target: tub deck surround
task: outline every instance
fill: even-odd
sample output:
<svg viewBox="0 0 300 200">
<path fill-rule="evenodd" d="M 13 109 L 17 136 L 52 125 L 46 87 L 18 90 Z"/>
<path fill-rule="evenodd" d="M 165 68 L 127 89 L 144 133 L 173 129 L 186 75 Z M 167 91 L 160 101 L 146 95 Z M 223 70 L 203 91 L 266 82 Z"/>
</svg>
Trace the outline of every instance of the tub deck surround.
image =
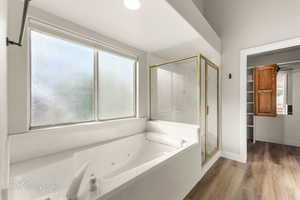
<svg viewBox="0 0 300 200">
<path fill-rule="evenodd" d="M 100 199 L 104 199 L 113 194 L 115 190 L 133 182 L 135 178 L 156 167 L 173 157 L 181 151 L 192 146 L 192 144 L 185 145 L 184 147 L 176 149 L 176 148 L 145 140 L 145 134 L 140 134 L 133 136 L 101 146 L 78 152 L 70 156 L 60 156 L 58 162 L 53 162 L 54 158 L 47 158 L 47 162 L 41 159 L 35 161 L 39 166 L 32 168 L 28 166 L 28 163 L 21 164 L 12 167 L 12 177 L 11 179 L 12 187 L 9 193 L 10 200 L 43 200 L 49 197 L 52 199 L 63 199 L 75 173 L 83 164 L 90 160 L 90 165 L 83 180 L 79 193 L 79 200 Z M 98 189 L 96 193 L 87 192 L 89 189 L 88 181 L 91 174 L 94 174 L 97 178 Z M 51 163 L 42 166 L 42 162 Z M 25 171 L 21 171 L 22 164 Z M 107 155 L 111 155 L 110 159 Z M 119 146 L 119 148 L 114 147 Z"/>
<path fill-rule="evenodd" d="M 147 130 L 149 134 L 161 135 L 164 138 L 170 138 L 172 142 L 167 145 L 164 139 L 162 142 L 147 139 L 147 132 L 142 133 L 127 137 L 104 144 L 90 148 L 76 150 L 57 154 L 33 160 L 23 162 L 12 165 L 11 176 L 11 186 L 9 192 L 9 200 L 44 200 L 48 198 L 60 200 L 65 198 L 66 192 L 76 172 L 86 163 L 90 163 L 82 182 L 79 192 L 79 200 L 108 199 L 120 190 L 132 184 L 141 177 L 143 177 L 155 170 L 160 170 L 160 167 L 168 165 L 169 162 L 195 146 L 198 148 L 199 143 L 195 138 L 197 138 L 199 128 L 196 126 L 173 123 L 155 122 L 148 122 Z M 98 190 L 94 192 L 89 192 L 89 181 L 92 174 L 97 177 Z M 179 142 L 172 146 L 175 140 L 180 140 L 184 141 L 181 147 L 176 146 Z M 160 128 L 161 132 L 152 132 Z M 190 136 L 196 134 L 194 138 Z M 176 128 L 177 132 L 173 133 Z M 171 128 L 172 125 L 176 127 Z M 178 129 L 182 126 L 181 130 Z M 181 132 L 181 138 L 179 132 Z"/>
<path fill-rule="evenodd" d="M 184 140 L 186 141 L 200 143 L 200 127 L 197 125 L 181 123 L 165 121 L 155 120 L 151 121 L 146 122 L 146 130 L 149 132 L 156 132 L 165 134 L 175 138 L 179 138 Z"/>
<path fill-rule="evenodd" d="M 16 163 L 41 157 L 44 157 L 48 155 L 59 153 L 67 151 L 71 151 L 74 149 L 84 148 L 88 146 L 98 145 L 139 133 L 144 132 L 147 120 L 144 118 L 130 118 L 128 119 L 123 119 L 101 122 L 94 122 L 88 123 L 46 128 L 42 129 L 31 130 L 23 134 L 13 135 L 9 136 L 10 146 L 10 159 L 12 163 Z"/>
</svg>

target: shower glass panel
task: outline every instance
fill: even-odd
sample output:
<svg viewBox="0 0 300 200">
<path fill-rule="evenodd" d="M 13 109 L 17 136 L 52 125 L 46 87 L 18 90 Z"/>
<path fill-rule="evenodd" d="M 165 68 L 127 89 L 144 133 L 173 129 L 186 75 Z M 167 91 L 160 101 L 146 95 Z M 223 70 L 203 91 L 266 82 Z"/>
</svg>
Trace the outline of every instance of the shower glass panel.
<svg viewBox="0 0 300 200">
<path fill-rule="evenodd" d="M 217 152 L 219 148 L 219 72 L 219 68 L 202 55 L 198 55 L 193 57 L 185 58 L 153 66 L 150 67 L 150 119 L 157 120 L 171 121 L 198 125 L 200 128 L 201 153 L 202 165 L 206 164 Z"/>
<path fill-rule="evenodd" d="M 213 155 L 218 149 L 218 70 L 219 69 L 214 66 L 207 64 L 206 67 L 206 120 L 206 157 L 209 157 Z"/>
<path fill-rule="evenodd" d="M 150 71 L 151 91 L 151 119 L 157 120 L 161 120 L 179 122 L 193 124 L 199 124 L 198 117 L 198 112 L 199 90 L 197 66 L 198 62 L 197 56 L 156 66 L 151 67 Z"/>
</svg>

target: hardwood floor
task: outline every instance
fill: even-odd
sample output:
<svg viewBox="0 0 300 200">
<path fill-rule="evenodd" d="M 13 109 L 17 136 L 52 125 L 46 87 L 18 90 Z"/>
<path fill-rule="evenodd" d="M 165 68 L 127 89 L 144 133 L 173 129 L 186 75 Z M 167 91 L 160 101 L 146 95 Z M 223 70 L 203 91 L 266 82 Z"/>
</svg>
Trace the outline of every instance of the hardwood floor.
<svg viewBox="0 0 300 200">
<path fill-rule="evenodd" d="M 243 164 L 222 158 L 215 163 L 215 164 L 185 199 L 186 200 L 300 200 L 300 148 L 276 144 L 257 142 L 258 143 L 249 145 L 248 150 L 248 164 Z"/>
</svg>

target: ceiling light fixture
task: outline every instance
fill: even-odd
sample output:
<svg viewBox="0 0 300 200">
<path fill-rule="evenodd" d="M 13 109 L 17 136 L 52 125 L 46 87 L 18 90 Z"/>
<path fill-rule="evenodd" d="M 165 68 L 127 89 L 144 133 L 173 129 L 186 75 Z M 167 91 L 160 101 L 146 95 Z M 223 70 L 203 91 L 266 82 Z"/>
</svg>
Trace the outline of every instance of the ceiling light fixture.
<svg viewBox="0 0 300 200">
<path fill-rule="evenodd" d="M 137 10 L 141 7 L 141 3 L 140 0 L 124 0 L 124 3 L 127 8 L 131 10 Z"/>
</svg>

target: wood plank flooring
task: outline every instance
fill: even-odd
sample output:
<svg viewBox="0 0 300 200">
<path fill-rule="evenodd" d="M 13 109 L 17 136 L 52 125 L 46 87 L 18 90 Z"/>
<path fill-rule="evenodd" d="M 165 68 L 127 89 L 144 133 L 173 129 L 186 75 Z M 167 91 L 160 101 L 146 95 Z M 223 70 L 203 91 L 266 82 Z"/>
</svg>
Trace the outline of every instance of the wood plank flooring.
<svg viewBox="0 0 300 200">
<path fill-rule="evenodd" d="M 248 160 L 247 164 L 242 164 L 237 162 L 222 158 L 215 163 L 215 164 L 184 200 L 300 200 L 300 148 L 276 144 L 258 142 L 255 144 L 248 145 Z"/>
</svg>

